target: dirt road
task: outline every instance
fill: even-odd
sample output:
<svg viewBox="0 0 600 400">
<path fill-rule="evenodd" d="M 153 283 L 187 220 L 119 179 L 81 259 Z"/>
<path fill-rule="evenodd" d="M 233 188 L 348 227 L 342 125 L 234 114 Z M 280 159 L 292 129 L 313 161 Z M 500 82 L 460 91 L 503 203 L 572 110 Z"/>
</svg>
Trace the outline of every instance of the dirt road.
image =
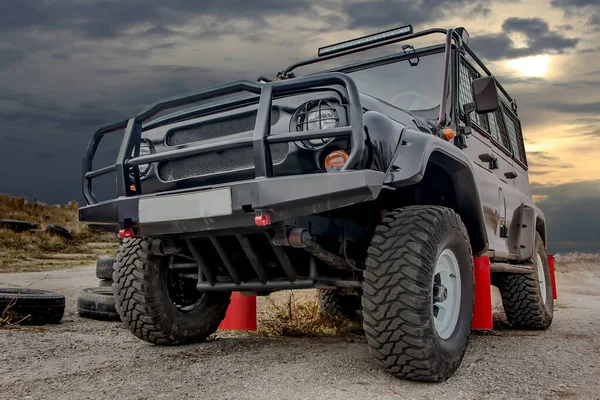
<svg viewBox="0 0 600 400">
<path fill-rule="evenodd" d="M 42 273 L 0 274 L 0 286 L 23 285 L 47 277 L 32 287 L 54 290 L 67 295 L 67 310 L 61 326 L 0 330 L 0 399 L 221 399 L 480 399 L 487 398 L 510 399 L 600 399 L 600 340 L 597 335 L 600 330 L 600 269 L 558 274 L 559 294 L 553 326 L 546 332 L 498 330 L 491 333 L 474 335 L 460 369 L 449 381 L 439 384 L 419 384 L 395 379 L 378 368 L 369 354 L 364 339 L 320 338 L 265 338 L 247 334 L 223 335 L 208 343 L 179 347 L 157 347 L 138 340 L 118 323 L 88 320 L 78 317 L 75 311 L 75 296 L 81 288 L 98 285 L 92 267 Z"/>
</svg>

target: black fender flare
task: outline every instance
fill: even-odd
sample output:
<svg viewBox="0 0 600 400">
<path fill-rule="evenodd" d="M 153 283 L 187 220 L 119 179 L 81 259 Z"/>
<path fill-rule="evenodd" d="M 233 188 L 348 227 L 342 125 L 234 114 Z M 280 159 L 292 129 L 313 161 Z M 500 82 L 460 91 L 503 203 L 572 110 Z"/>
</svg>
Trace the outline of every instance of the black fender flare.
<svg viewBox="0 0 600 400">
<path fill-rule="evenodd" d="M 402 134 L 400 142 L 388 167 L 384 181 L 384 185 L 397 188 L 417 184 L 423 179 L 428 165 L 433 163 L 445 170 L 451 178 L 456 197 L 457 211 L 465 224 L 471 240 L 472 251 L 476 255 L 480 255 L 488 251 L 488 241 L 481 198 L 475 179 L 473 169 L 476 167 L 465 153 L 451 143 L 445 141 L 437 136 L 416 131 L 406 128 Z"/>
</svg>

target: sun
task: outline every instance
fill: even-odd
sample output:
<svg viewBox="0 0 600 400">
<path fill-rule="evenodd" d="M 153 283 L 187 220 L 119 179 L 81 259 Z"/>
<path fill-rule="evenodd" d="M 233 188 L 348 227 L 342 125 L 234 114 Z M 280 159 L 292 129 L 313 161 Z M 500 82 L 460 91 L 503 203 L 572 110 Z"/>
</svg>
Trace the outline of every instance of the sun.
<svg viewBox="0 0 600 400">
<path fill-rule="evenodd" d="M 508 62 L 508 66 L 522 74 L 523 76 L 532 77 L 542 77 L 548 72 L 549 68 L 550 61 L 550 57 L 546 55 L 540 55 L 538 56 L 534 56 L 521 58 L 512 60 Z"/>
</svg>

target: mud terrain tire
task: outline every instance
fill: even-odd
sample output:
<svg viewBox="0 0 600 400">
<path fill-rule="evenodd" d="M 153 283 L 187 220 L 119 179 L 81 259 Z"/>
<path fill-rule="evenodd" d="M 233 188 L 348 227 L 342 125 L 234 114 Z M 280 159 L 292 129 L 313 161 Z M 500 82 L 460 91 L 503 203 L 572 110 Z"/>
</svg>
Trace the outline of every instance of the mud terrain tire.
<svg viewBox="0 0 600 400">
<path fill-rule="evenodd" d="M 361 297 L 354 295 L 344 295 L 337 290 L 331 289 L 323 289 L 319 291 L 319 306 L 321 313 L 334 318 L 346 318 L 352 320 L 356 320 L 360 319 Z"/>
<path fill-rule="evenodd" d="M 536 267 L 539 259 L 542 264 L 543 279 L 540 279 L 537 267 L 531 275 L 519 274 L 502 274 L 498 280 L 498 288 L 501 294 L 507 320 L 513 328 L 529 330 L 545 330 L 552 324 L 554 310 L 552 284 L 549 266 L 544 244 L 540 235 L 536 231 L 535 238 L 535 249 L 533 257 L 528 261 Z M 545 290 L 542 290 L 541 284 L 545 285 Z"/>
<path fill-rule="evenodd" d="M 443 381 L 450 377 L 462 362 L 469 340 L 473 312 L 474 294 L 473 258 L 467 231 L 459 216 L 452 209 L 436 206 L 411 206 L 388 212 L 376 230 L 369 249 L 364 276 L 362 303 L 364 328 L 370 352 L 374 355 L 379 364 L 390 373 L 401 378 L 418 381 Z M 455 291 L 451 298 L 455 306 L 449 308 L 454 316 L 445 331 L 438 333 L 434 303 L 434 290 L 443 289 L 438 286 L 441 272 L 436 273 L 446 259 L 452 259 L 456 274 L 445 274 Z"/>
<path fill-rule="evenodd" d="M 125 325 L 134 335 L 143 340 L 158 345 L 179 345 L 204 341 L 217 330 L 219 325 L 224 318 L 230 302 L 230 293 L 204 293 L 195 304 L 191 311 L 183 312 L 171 300 L 168 289 L 168 258 L 154 256 L 149 251 L 149 240 L 136 238 L 124 240 L 114 265 L 113 284 L 117 309 Z"/>
</svg>

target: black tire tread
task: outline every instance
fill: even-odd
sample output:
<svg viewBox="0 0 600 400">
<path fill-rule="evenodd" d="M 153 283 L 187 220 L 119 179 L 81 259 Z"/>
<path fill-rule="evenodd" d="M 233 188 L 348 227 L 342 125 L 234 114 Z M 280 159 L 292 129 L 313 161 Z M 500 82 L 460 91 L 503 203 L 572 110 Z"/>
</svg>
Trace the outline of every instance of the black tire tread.
<svg viewBox="0 0 600 400">
<path fill-rule="evenodd" d="M 98 258 L 96 264 L 96 277 L 99 279 L 107 279 L 112 280 L 113 273 L 114 269 L 114 263 L 116 262 L 116 258 L 113 257 L 109 258 Z"/>
<path fill-rule="evenodd" d="M 446 360 L 435 350 L 434 337 L 429 328 L 430 312 L 430 300 L 421 294 L 430 292 L 430 277 L 426 267 L 434 264 L 435 247 L 430 243 L 440 235 L 440 226 L 445 223 L 460 231 L 467 243 L 470 243 L 466 229 L 459 216 L 451 209 L 435 206 L 412 206 L 388 212 L 376 230 L 368 251 L 367 268 L 364 275 L 362 303 L 363 309 L 363 325 L 370 350 L 379 364 L 395 376 L 415 381 L 441 381 L 446 379 L 460 366 L 467 344 L 463 348 L 460 358 L 455 360 Z"/>
<path fill-rule="evenodd" d="M 10 323 L 18 323 L 21 325 L 34 325 L 57 324 L 61 321 L 64 315 L 65 307 L 65 296 L 50 291 L 33 289 L 9 288 L 0 288 L 0 316 L 8 319 Z"/>
<path fill-rule="evenodd" d="M 100 320 L 119 321 L 120 317 L 115 307 L 115 300 L 111 288 L 99 288 L 86 288 L 79 293 L 77 300 L 77 312 L 82 317 Z"/>
<path fill-rule="evenodd" d="M 360 296 L 342 295 L 338 290 L 332 289 L 323 289 L 319 291 L 319 306 L 322 313 L 328 316 L 336 318 L 346 318 L 351 320 L 355 320 L 359 318 L 358 313 L 360 309 Z"/>
<path fill-rule="evenodd" d="M 147 342 L 159 345 L 179 345 L 204 341 L 217 330 L 226 313 L 230 301 L 228 293 L 213 293 L 207 294 L 212 300 L 208 310 L 202 317 L 202 327 L 198 329 L 188 329 L 173 323 L 169 320 L 164 310 L 167 305 L 162 303 L 156 295 L 159 290 L 159 260 L 149 253 L 149 242 L 144 239 L 126 239 L 121 246 L 114 269 L 113 277 L 116 306 L 124 324 L 137 337 Z"/>
</svg>

